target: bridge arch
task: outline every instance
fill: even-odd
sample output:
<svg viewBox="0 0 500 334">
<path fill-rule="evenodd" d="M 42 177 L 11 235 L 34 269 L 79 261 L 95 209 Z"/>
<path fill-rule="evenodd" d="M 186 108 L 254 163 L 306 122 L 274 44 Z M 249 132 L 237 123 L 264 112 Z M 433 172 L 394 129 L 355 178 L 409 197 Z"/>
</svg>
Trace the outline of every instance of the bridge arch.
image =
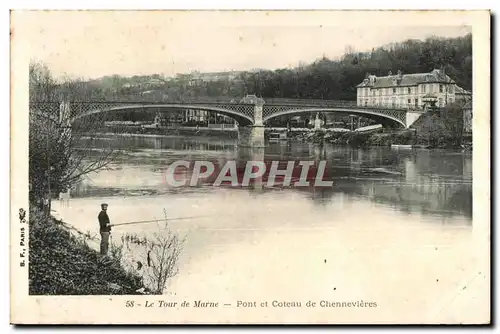
<svg viewBox="0 0 500 334">
<path fill-rule="evenodd" d="M 107 106 L 89 110 L 77 115 L 71 119 L 71 123 L 89 116 L 95 115 L 107 112 L 118 111 L 116 112 L 138 109 L 162 108 L 165 109 L 185 109 L 200 110 L 218 113 L 232 118 L 236 120 L 240 126 L 246 126 L 255 124 L 254 123 L 253 113 L 254 105 L 236 104 L 230 109 L 224 106 L 215 105 L 189 104 L 166 104 L 143 104 L 117 105 Z"/>
<path fill-rule="evenodd" d="M 299 108 L 284 108 L 281 110 L 275 112 L 271 111 L 266 113 L 263 118 L 263 123 L 269 120 L 280 116 L 300 114 L 301 113 L 326 112 L 332 113 L 333 112 L 363 116 L 383 122 L 389 120 L 394 122 L 406 128 L 406 111 L 392 110 L 388 114 L 379 112 L 375 109 L 357 109 L 337 107 L 301 107 Z"/>
</svg>

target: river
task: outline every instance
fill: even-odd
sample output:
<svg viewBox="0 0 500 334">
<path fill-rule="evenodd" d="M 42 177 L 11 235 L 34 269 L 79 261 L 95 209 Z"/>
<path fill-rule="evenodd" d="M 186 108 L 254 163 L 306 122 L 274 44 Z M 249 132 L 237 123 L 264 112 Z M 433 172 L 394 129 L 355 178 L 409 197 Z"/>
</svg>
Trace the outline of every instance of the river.
<svg viewBox="0 0 500 334">
<path fill-rule="evenodd" d="M 440 311 L 443 303 L 455 293 L 454 287 L 465 279 L 464 272 L 475 263 L 470 251 L 472 230 L 472 153 L 463 151 L 377 148 L 364 149 L 290 142 L 272 143 L 259 153 L 237 147 L 236 141 L 211 138 L 104 136 L 95 142 L 95 148 L 112 145 L 121 155 L 104 170 L 91 174 L 84 180 L 67 205 L 55 201 L 54 208 L 65 221 L 84 231 L 98 232 L 97 216 L 102 201 L 109 204 L 108 213 L 113 224 L 163 218 L 198 216 L 204 217 L 169 222 L 169 227 L 187 238 L 178 265 L 179 273 L 169 281 L 165 294 L 177 299 L 206 299 L 232 304 L 227 320 L 237 317 L 236 301 L 270 300 L 361 300 L 378 302 L 376 309 L 356 311 L 337 309 L 332 317 L 346 322 L 374 317 L 379 323 L 399 313 L 402 322 L 422 318 L 419 312 L 425 310 L 430 318 Z M 334 182 L 332 188 L 317 188 L 249 187 L 245 188 L 215 187 L 206 184 L 196 187 L 170 187 L 165 183 L 164 170 L 175 160 L 203 160 L 218 161 L 256 159 L 267 160 L 325 160 Z M 122 236 L 130 233 L 149 235 L 164 225 L 156 223 L 118 226 L 113 229 L 113 242 L 119 242 Z M 293 320 L 297 313 L 286 308 L 279 308 L 283 321 Z M 325 308 L 317 308 L 318 316 L 334 311 Z M 259 317 L 258 310 L 248 310 L 248 317 Z"/>
</svg>

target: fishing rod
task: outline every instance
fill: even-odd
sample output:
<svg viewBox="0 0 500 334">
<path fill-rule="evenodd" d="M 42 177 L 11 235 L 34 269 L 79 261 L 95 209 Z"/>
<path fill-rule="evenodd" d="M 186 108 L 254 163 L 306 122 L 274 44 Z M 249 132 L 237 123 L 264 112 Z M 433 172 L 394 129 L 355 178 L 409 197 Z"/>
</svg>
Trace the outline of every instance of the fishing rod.
<svg viewBox="0 0 500 334">
<path fill-rule="evenodd" d="M 124 225 L 137 224 L 149 223 L 165 221 L 180 220 L 194 219 L 201 218 L 206 218 L 211 216 L 190 216 L 188 217 L 169 218 L 150 220 L 138 221 L 123 223 L 113 224 L 109 225 L 112 227 Z"/>
</svg>

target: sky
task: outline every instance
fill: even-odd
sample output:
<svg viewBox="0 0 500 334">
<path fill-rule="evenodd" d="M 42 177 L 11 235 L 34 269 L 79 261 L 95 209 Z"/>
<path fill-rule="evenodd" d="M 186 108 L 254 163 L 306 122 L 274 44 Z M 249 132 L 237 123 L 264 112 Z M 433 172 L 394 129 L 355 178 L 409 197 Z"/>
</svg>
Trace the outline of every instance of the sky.
<svg viewBox="0 0 500 334">
<path fill-rule="evenodd" d="M 457 15 L 441 15 L 438 20 L 428 15 L 411 13 L 412 16 L 383 12 L 313 12 L 280 11 L 276 12 L 256 11 L 252 12 L 208 11 L 93 11 L 33 11 L 14 13 L 11 20 L 11 36 L 13 43 L 19 43 L 29 58 L 46 63 L 56 76 L 66 75 L 78 77 L 93 78 L 116 74 L 126 76 L 135 75 L 160 74 L 172 76 L 178 73 L 244 70 L 255 68 L 272 69 L 298 66 L 299 62 L 309 63 L 323 56 L 334 59 L 342 56 L 348 45 L 356 51 L 368 51 L 379 46 L 412 38 L 423 39 L 430 36 L 457 37 L 471 32 L 471 28 Z"/>
</svg>

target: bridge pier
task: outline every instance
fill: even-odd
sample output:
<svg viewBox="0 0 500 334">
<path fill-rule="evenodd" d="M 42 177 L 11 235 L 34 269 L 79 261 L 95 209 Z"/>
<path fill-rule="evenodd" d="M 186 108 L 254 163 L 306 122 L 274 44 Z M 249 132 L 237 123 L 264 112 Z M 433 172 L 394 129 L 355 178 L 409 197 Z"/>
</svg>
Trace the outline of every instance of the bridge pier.
<svg viewBox="0 0 500 334">
<path fill-rule="evenodd" d="M 254 147 L 258 148 L 265 147 L 264 132 L 265 129 L 263 125 L 258 126 L 256 125 L 249 126 L 238 126 L 238 145 L 244 147 Z"/>
<path fill-rule="evenodd" d="M 60 103 L 59 110 L 59 123 L 63 133 L 62 132 L 61 138 L 63 138 L 68 141 L 71 139 L 72 134 L 71 113 L 71 109 L 70 102 L 68 101 L 63 101 Z"/>
<path fill-rule="evenodd" d="M 249 126 L 238 126 L 238 142 L 239 146 L 245 147 L 249 147 L 260 148 L 265 147 L 265 140 L 264 136 L 265 126 L 264 128 L 262 113 L 263 115 L 263 107 L 264 103 L 262 99 L 257 99 L 259 100 L 254 101 L 254 124 Z"/>
</svg>

